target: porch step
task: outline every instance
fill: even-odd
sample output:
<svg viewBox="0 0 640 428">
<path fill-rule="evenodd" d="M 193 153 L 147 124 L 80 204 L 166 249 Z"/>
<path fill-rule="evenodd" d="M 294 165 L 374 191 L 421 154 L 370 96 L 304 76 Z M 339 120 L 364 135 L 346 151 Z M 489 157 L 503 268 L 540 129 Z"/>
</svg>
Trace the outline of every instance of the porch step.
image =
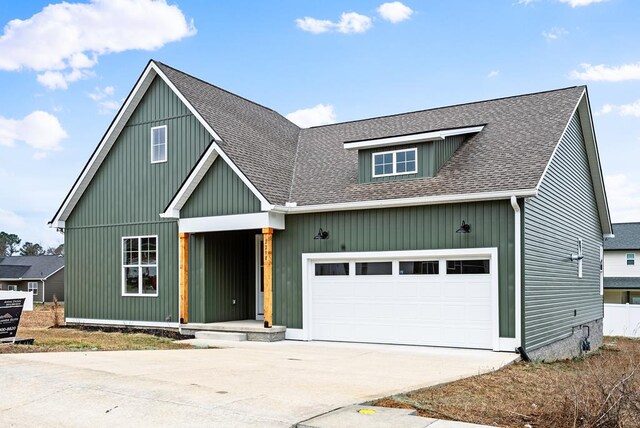
<svg viewBox="0 0 640 428">
<path fill-rule="evenodd" d="M 195 332 L 195 339 L 212 340 L 235 341 L 247 341 L 247 334 L 245 333 L 232 332 L 220 331 L 199 331 Z"/>
<path fill-rule="evenodd" d="M 243 320 L 241 321 L 236 321 L 209 323 L 195 323 L 181 324 L 181 332 L 184 334 L 193 334 L 197 338 L 204 338 L 204 336 L 200 337 L 197 333 L 207 333 L 222 334 L 226 333 L 241 334 L 246 338 L 241 340 L 270 342 L 281 341 L 285 339 L 285 335 L 286 327 L 274 325 L 270 328 L 264 328 L 263 321 L 249 320 Z M 236 339 L 218 339 L 221 340 L 238 340 Z"/>
</svg>

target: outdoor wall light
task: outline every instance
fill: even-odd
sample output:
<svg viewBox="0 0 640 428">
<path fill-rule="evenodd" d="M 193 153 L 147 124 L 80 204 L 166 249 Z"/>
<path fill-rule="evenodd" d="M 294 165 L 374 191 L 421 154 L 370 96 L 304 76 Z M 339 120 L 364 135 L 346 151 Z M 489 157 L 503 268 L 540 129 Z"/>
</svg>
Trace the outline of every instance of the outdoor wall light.
<svg viewBox="0 0 640 428">
<path fill-rule="evenodd" d="M 456 233 L 470 233 L 471 229 L 471 228 L 470 224 L 466 224 L 464 220 L 463 219 L 461 226 L 456 231 Z"/>
<path fill-rule="evenodd" d="M 318 232 L 315 236 L 314 239 L 319 240 L 317 239 L 325 240 L 323 239 L 328 239 L 329 235 L 329 233 L 328 231 L 324 231 L 321 227 Z"/>
</svg>

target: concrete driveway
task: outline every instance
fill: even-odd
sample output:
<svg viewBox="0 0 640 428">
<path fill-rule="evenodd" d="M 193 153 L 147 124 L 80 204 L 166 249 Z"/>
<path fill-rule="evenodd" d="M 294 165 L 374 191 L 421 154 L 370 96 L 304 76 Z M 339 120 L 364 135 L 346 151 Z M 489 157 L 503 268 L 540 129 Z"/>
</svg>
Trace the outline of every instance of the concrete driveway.
<svg viewBox="0 0 640 428">
<path fill-rule="evenodd" d="M 225 348 L 159 351 L 86 352 L 0 355 L 0 425 L 17 426 L 165 426 L 235 426 L 288 427 L 298 422 L 340 407 L 410 390 L 437 384 L 493 370 L 515 360 L 516 354 L 471 350 L 381 345 L 285 341 L 276 343 L 241 342 L 217 342 Z"/>
</svg>

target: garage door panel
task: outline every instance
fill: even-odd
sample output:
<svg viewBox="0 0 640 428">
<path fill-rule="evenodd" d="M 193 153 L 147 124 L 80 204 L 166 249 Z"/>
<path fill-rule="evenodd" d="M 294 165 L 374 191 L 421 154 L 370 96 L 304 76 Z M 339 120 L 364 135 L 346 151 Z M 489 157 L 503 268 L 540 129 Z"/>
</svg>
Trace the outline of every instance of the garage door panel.
<svg viewBox="0 0 640 428">
<path fill-rule="evenodd" d="M 492 274 L 449 275 L 445 273 L 429 275 L 399 275 L 396 264 L 393 275 L 359 275 L 324 277 L 310 276 L 311 300 L 311 338 L 317 340 L 332 340 L 341 341 L 483 348 L 492 349 L 492 303 L 491 298 Z"/>
</svg>

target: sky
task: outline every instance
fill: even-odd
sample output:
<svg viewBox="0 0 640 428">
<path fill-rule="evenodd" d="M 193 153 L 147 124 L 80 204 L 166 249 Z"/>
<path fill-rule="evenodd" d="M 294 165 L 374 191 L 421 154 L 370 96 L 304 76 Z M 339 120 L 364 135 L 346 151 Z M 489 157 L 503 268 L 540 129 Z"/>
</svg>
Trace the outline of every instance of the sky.
<svg viewBox="0 0 640 428">
<path fill-rule="evenodd" d="M 50 247 L 63 242 L 63 236 L 47 226 L 150 58 L 155 59 L 271 108 L 306 127 L 587 84 L 610 210 L 614 222 L 640 221 L 640 25 L 640 3 L 636 0 L 406 0 L 400 1 L 202 0 L 102 0 L 61 2 L 0 0 L 0 231 L 17 234 L 24 240 Z"/>
</svg>

